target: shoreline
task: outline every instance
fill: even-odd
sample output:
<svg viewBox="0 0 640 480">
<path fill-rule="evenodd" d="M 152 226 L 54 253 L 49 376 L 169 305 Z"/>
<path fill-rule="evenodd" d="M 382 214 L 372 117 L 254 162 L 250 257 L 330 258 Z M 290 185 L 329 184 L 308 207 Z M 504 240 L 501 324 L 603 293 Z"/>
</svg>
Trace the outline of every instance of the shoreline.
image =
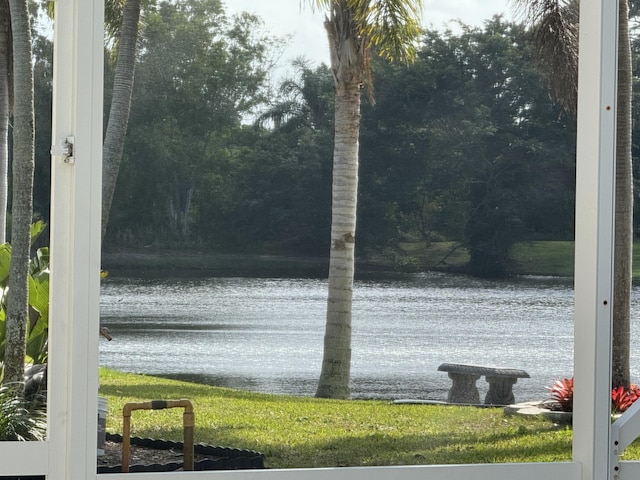
<svg viewBox="0 0 640 480">
<path fill-rule="evenodd" d="M 120 276 L 135 276 L 140 275 L 149 276 L 169 272 L 176 276 L 265 277 L 286 277 L 327 278 L 329 269 L 329 257 L 305 257 L 265 254 L 235 254 L 215 253 L 193 250 L 150 250 L 105 250 L 102 254 L 102 269 Z M 389 263 L 356 259 L 356 274 L 360 277 L 367 277 L 379 275 L 389 276 L 396 275 L 400 276 L 416 272 L 401 270 Z"/>
</svg>

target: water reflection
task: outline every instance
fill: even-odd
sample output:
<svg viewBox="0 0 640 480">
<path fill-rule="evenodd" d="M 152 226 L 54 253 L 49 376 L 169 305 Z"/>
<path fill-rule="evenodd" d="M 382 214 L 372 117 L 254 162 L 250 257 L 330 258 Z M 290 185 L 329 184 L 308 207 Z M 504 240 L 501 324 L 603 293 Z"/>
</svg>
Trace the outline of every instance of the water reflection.
<svg viewBox="0 0 640 480">
<path fill-rule="evenodd" d="M 551 277 L 525 277 L 503 281 L 489 281 L 456 275 L 422 274 L 398 279 L 357 281 L 354 292 L 352 387 L 353 398 L 414 398 L 444 400 L 451 381 L 436 368 L 443 362 L 464 363 L 522 368 L 532 376 L 520 381 L 513 387 L 517 401 L 545 398 L 546 388 L 554 379 L 571 375 L 573 358 L 573 293 L 571 280 Z M 101 343 L 101 365 L 125 371 L 140 372 L 264 392 L 314 395 L 320 368 L 325 319 L 326 281 L 313 279 L 214 278 L 173 279 L 110 278 L 102 287 L 101 310 L 102 321 L 112 332 L 115 341 Z M 482 398 L 488 386 L 482 378 L 478 384 Z"/>
</svg>

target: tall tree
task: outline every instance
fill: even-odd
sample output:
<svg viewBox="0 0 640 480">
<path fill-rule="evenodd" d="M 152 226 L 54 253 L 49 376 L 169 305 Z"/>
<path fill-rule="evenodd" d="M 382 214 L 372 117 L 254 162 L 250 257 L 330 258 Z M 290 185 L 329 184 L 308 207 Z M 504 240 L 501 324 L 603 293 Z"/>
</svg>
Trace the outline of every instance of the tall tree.
<svg viewBox="0 0 640 480">
<path fill-rule="evenodd" d="M 614 276 L 612 385 L 628 387 L 630 382 L 630 308 L 633 242 L 633 179 L 631 149 L 631 117 L 632 83 L 631 52 L 629 33 L 629 0 L 620 0 L 618 18 L 618 48 L 616 160 Z M 533 26 L 534 41 L 538 51 L 538 63 L 545 74 L 555 96 L 560 99 L 569 111 L 575 113 L 577 108 L 578 0 L 515 0 L 516 4 L 525 11 L 528 22 Z"/>
<path fill-rule="evenodd" d="M 324 352 L 321 372 L 316 397 L 341 398 L 350 398 L 351 330 L 352 297 L 354 273 L 356 214 L 358 187 L 358 159 L 361 93 L 362 86 L 367 82 L 371 90 L 371 50 L 374 46 L 379 54 L 392 60 L 412 60 L 415 56 L 415 45 L 420 34 L 421 2 L 416 0 L 313 0 L 312 4 L 326 11 L 325 24 L 335 85 L 335 119 L 333 165 L 330 264 Z"/>
<path fill-rule="evenodd" d="M 330 122 L 330 115 L 332 108 L 332 100 L 329 95 L 327 87 L 332 85 L 332 76 L 327 66 L 323 64 L 313 69 L 305 59 L 299 58 L 292 62 L 296 76 L 284 80 L 279 87 L 279 98 L 274 102 L 262 113 L 257 117 L 256 125 L 263 126 L 270 121 L 276 129 L 283 128 L 289 130 L 304 127 L 318 129 L 327 127 Z"/>
<path fill-rule="evenodd" d="M 6 243 L 6 226 L 8 195 L 8 157 L 9 145 L 8 141 L 10 109 L 10 90 L 12 87 L 10 79 L 12 50 L 11 41 L 11 26 L 8 0 L 0 0 L 0 244 Z"/>
<path fill-rule="evenodd" d="M 103 239 L 105 235 L 124 147 L 125 137 L 130 113 L 133 88 L 140 20 L 141 0 L 126 0 L 122 13 L 122 22 L 119 34 L 118 51 L 109 117 L 103 144 L 102 234 Z M 111 2 L 111 14 L 119 4 Z"/>
<path fill-rule="evenodd" d="M 247 14 L 230 17 L 225 15 L 219 0 L 187 0 L 179 2 L 158 2 L 145 10 L 145 34 L 141 44 L 136 72 L 130 130 L 123 160 L 121 179 L 116 194 L 107 240 L 124 234 L 131 239 L 131 232 L 146 236 L 145 244 L 156 242 L 160 236 L 166 240 L 183 242 L 192 238 L 191 230 L 195 214 L 194 199 L 198 197 L 205 173 L 218 159 L 219 140 L 228 129 L 240 126 L 241 120 L 263 101 L 268 69 L 267 58 L 272 40 L 262 34 L 258 17 Z"/>
<path fill-rule="evenodd" d="M 34 138 L 35 134 L 34 105 L 34 86 L 32 60 L 31 31 L 28 4 L 28 0 L 9 0 L 13 41 L 14 103 L 13 146 L 13 159 L 12 232 L 11 236 L 12 250 L 9 285 L 10 292 L 7 311 L 5 363 L 4 368 L 4 383 L 22 382 L 24 373 L 24 365 L 26 342 L 26 330 L 28 315 L 28 279 L 29 257 L 31 235 L 30 230 L 33 208 Z"/>
</svg>

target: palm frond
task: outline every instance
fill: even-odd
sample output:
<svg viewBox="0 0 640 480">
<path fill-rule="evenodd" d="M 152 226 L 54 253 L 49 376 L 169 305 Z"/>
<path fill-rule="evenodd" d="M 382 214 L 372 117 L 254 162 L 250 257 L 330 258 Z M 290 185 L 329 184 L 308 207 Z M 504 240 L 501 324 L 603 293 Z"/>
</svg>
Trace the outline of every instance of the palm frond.
<svg viewBox="0 0 640 480">
<path fill-rule="evenodd" d="M 393 61 L 397 60 L 407 62 L 416 58 L 416 43 L 421 33 L 422 2 L 411 0 L 380 0 L 376 1 L 348 0 L 357 22 L 361 27 L 360 33 L 367 38 L 371 45 L 375 46 L 379 55 Z"/>
<path fill-rule="evenodd" d="M 534 47 L 534 60 L 539 70 L 557 101 L 569 112 L 575 114 L 577 107 L 578 47 L 579 13 L 578 0 L 513 0 L 516 10 L 531 28 L 532 39 Z"/>
</svg>

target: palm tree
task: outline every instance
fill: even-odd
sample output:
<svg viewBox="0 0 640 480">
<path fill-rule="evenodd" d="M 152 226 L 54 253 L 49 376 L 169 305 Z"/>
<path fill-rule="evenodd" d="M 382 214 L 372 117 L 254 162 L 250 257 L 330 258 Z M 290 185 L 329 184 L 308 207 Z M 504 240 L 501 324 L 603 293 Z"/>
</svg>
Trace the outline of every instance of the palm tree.
<svg viewBox="0 0 640 480">
<path fill-rule="evenodd" d="M 111 105 L 107 127 L 103 144 L 103 188 L 102 211 L 102 238 L 105 235 L 123 151 L 131 105 L 139 30 L 141 0 L 126 0 L 122 13 L 122 22 L 119 34 L 119 42 Z M 113 24 L 114 11 L 120 6 L 121 0 L 112 0 L 108 5 L 106 18 Z"/>
<path fill-rule="evenodd" d="M 10 79 L 11 57 L 11 29 L 8 0 L 0 0 L 0 244 L 6 243 L 6 224 L 8 193 L 8 140 L 10 109 L 10 94 L 12 87 Z"/>
<path fill-rule="evenodd" d="M 275 129 L 283 128 L 294 129 L 301 127 L 307 127 L 315 130 L 327 127 L 330 122 L 330 115 L 332 108 L 330 94 L 333 82 L 331 73 L 325 63 L 315 68 L 311 68 L 308 62 L 302 58 L 298 58 L 291 63 L 296 72 L 295 77 L 284 80 L 279 87 L 280 98 L 275 102 L 263 113 L 256 120 L 256 125 L 263 126 L 268 123 L 272 123 Z"/>
<path fill-rule="evenodd" d="M 326 11 L 325 24 L 329 45 L 331 64 L 335 85 L 335 121 L 333 163 L 331 239 L 327 312 L 322 369 L 316 394 L 317 397 L 350 398 L 351 326 L 352 296 L 354 272 L 356 213 L 358 182 L 358 156 L 361 89 L 366 84 L 371 88 L 371 48 L 375 47 L 378 54 L 391 60 L 412 60 L 415 56 L 415 44 L 421 32 L 420 26 L 421 2 L 417 0 L 312 0 L 312 5 Z"/>
<path fill-rule="evenodd" d="M 630 306 L 633 242 L 633 181 L 631 151 L 631 108 L 632 94 L 631 53 L 629 33 L 629 0 L 620 0 L 618 24 L 618 81 L 616 159 L 615 224 L 613 322 L 612 386 L 630 386 Z M 525 12 L 527 22 L 532 26 L 537 55 L 536 60 L 554 95 L 570 113 L 575 114 L 577 107 L 578 4 L 578 0 L 514 0 L 517 6 Z"/>
<path fill-rule="evenodd" d="M 9 288 L 11 292 L 8 300 L 6 330 L 6 343 L 3 383 L 15 383 L 23 381 L 27 322 L 28 316 L 28 275 L 33 205 L 34 142 L 35 133 L 34 124 L 34 86 L 32 61 L 31 32 L 29 19 L 28 0 L 9 0 L 13 45 L 13 83 L 14 87 L 13 130 L 13 148 L 12 245 L 12 259 L 10 269 Z"/>
</svg>

